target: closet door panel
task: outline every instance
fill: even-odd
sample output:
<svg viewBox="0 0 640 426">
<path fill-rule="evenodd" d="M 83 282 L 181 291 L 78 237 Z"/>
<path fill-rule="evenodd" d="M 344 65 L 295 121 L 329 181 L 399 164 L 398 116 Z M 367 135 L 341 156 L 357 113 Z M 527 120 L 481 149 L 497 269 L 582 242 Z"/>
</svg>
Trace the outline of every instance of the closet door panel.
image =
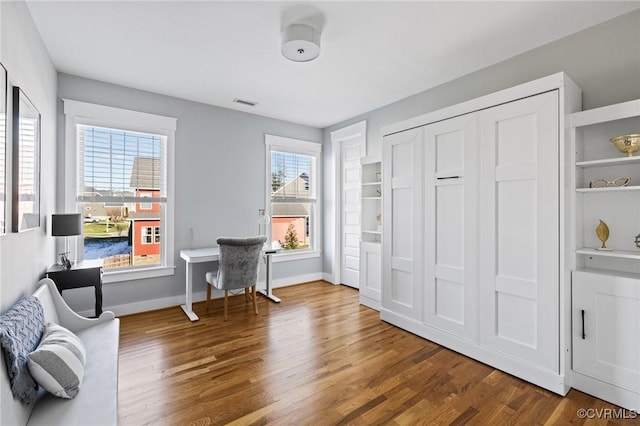
<svg viewBox="0 0 640 426">
<path fill-rule="evenodd" d="M 422 204 L 422 168 L 420 162 L 422 157 L 423 129 L 413 129 L 386 137 L 383 149 L 383 176 L 385 176 L 383 183 L 383 235 L 389 236 L 383 239 L 383 275 L 382 308 L 413 319 L 422 320 L 422 289 L 421 285 L 422 273 L 421 261 L 422 255 L 422 222 L 421 218 Z"/>
<path fill-rule="evenodd" d="M 481 344 L 554 371 L 559 369 L 558 295 L 559 291 L 559 226 L 558 101 L 557 90 L 488 109 L 482 112 L 481 205 L 481 235 L 480 239 L 481 267 Z"/>
<path fill-rule="evenodd" d="M 425 209 L 424 213 L 425 233 L 425 323 L 464 338 L 474 339 L 476 334 L 475 283 L 476 279 L 477 209 L 476 189 L 477 175 L 478 114 L 474 113 L 425 126 Z"/>
</svg>

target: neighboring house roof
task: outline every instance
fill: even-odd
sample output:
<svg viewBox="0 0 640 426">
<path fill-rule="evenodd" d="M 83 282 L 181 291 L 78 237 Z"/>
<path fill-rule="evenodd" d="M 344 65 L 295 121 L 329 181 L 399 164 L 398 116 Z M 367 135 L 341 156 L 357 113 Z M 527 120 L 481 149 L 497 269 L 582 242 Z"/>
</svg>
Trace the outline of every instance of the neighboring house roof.
<svg viewBox="0 0 640 426">
<path fill-rule="evenodd" d="M 309 189 L 309 176 L 305 173 L 301 173 L 299 176 L 283 185 L 279 189 L 272 193 L 271 198 L 293 198 L 297 199 L 306 198 L 310 198 Z"/>
<path fill-rule="evenodd" d="M 309 216 L 309 208 L 308 204 L 292 203 L 273 203 L 272 206 L 272 213 L 271 211 L 273 217 L 283 217 L 287 216 L 292 217 L 304 217 Z"/>
<path fill-rule="evenodd" d="M 131 172 L 130 186 L 133 188 L 151 190 L 160 190 L 160 160 L 156 158 L 140 157 L 135 157 L 134 160 Z"/>
</svg>

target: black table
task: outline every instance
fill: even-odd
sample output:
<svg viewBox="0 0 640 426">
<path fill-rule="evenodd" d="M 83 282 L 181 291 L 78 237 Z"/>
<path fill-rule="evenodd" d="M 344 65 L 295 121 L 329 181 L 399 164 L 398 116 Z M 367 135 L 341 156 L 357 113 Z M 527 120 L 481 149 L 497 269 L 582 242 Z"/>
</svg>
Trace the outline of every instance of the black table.
<svg viewBox="0 0 640 426">
<path fill-rule="evenodd" d="M 95 287 L 95 314 L 97 318 L 102 312 L 102 263 L 94 261 L 82 261 L 72 265 L 71 269 L 66 269 L 61 265 L 56 264 L 47 269 L 46 276 L 54 281 L 60 294 L 65 290 L 86 287 Z"/>
</svg>

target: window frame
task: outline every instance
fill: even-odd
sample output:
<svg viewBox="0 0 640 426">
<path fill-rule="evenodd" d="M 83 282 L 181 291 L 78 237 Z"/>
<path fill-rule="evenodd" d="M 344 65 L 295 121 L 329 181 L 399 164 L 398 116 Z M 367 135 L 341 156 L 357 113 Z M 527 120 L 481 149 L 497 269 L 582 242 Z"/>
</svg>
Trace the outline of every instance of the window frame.
<svg viewBox="0 0 640 426">
<path fill-rule="evenodd" d="M 322 144 L 303 140 L 267 134 L 265 134 L 265 155 L 266 163 L 265 196 L 265 210 L 267 215 L 272 218 L 272 212 L 271 193 L 272 189 L 271 162 L 271 152 L 276 151 L 311 156 L 315 157 L 315 175 L 311 181 L 315 188 L 315 202 L 313 202 L 312 217 L 309 219 L 312 225 L 310 231 L 312 247 L 305 249 L 299 249 L 290 251 L 286 250 L 282 250 L 273 256 L 273 262 L 277 262 L 306 259 L 320 257 L 322 244 L 322 227 L 320 213 L 322 210 L 321 200 L 322 186 Z M 272 225 L 267 225 L 267 234 L 268 242 L 272 242 Z"/>
<path fill-rule="evenodd" d="M 160 265 L 146 266 L 134 266 L 120 270 L 103 270 L 103 283 L 117 282 L 173 275 L 175 270 L 174 236 L 175 182 L 175 132 L 178 119 L 170 117 L 67 99 L 63 99 L 65 120 L 64 191 L 64 210 L 72 213 L 78 209 L 77 194 L 77 168 L 79 164 L 76 127 L 80 125 L 102 127 L 154 134 L 166 137 L 166 165 L 167 191 L 161 228 L 164 235 L 161 251 Z M 77 260 L 82 260 L 81 238 L 77 238 L 71 249 Z"/>
</svg>

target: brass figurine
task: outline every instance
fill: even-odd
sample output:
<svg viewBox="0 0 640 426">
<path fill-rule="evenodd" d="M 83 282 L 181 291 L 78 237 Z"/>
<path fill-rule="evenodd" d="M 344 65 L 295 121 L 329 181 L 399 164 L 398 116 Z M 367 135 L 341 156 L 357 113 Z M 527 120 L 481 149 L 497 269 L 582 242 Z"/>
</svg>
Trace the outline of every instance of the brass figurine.
<svg viewBox="0 0 640 426">
<path fill-rule="evenodd" d="M 610 251 L 611 249 L 606 247 L 606 242 L 609 237 L 609 229 L 606 223 L 600 219 L 600 223 L 599 224 L 596 228 L 596 234 L 599 240 L 602 242 L 602 246 L 599 248 L 597 248 L 597 250 L 604 251 Z"/>
</svg>

